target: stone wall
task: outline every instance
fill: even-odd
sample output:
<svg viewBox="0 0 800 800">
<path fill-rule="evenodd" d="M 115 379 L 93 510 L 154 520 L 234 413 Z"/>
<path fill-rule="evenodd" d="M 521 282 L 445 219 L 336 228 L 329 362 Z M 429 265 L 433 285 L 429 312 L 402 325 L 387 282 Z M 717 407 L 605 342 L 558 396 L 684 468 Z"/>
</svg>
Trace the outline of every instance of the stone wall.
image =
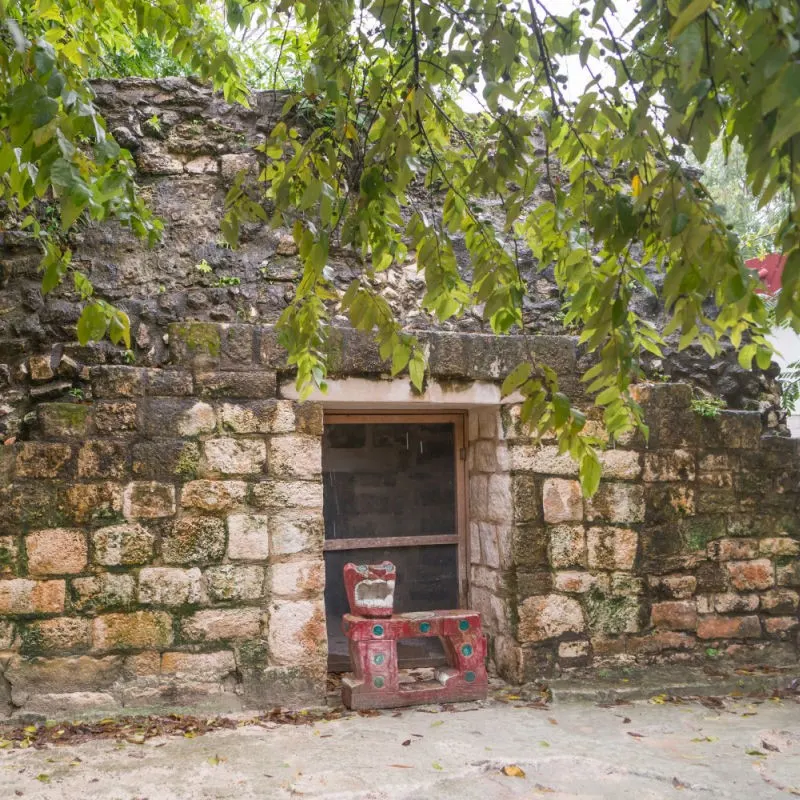
<svg viewBox="0 0 800 800">
<path fill-rule="evenodd" d="M 181 704 L 233 707 L 320 700 L 324 691 L 325 645 L 322 542 L 321 404 L 295 404 L 279 388 L 291 376 L 271 325 L 292 298 L 299 270 L 288 232 L 245 225 L 239 251 L 227 249 L 218 235 L 225 194 L 237 169 L 257 170 L 256 146 L 273 124 L 282 99 L 262 92 L 247 110 L 227 105 L 204 87 L 183 80 L 98 82 L 97 92 L 114 134 L 135 156 L 143 192 L 166 223 L 165 240 L 151 251 L 116 225 L 86 226 L 70 240 L 74 262 L 91 276 L 99 294 L 123 306 L 131 316 L 134 341 L 130 353 L 106 343 L 82 347 L 74 342 L 80 302 L 67 286 L 42 299 L 37 246 L 22 232 L 0 233 L 0 637 L 0 710 L 62 711 Z M 573 463 L 550 442 L 534 443 L 520 427 L 515 405 L 469 410 L 470 601 L 484 616 L 495 666 L 509 679 L 524 680 L 606 661 L 701 661 L 711 657 L 796 661 L 800 580 L 798 505 L 800 462 L 797 440 L 761 438 L 776 401 L 772 374 L 742 371 L 732 356 L 713 362 L 689 352 L 662 363 L 660 373 L 688 379 L 751 409 L 702 420 L 690 408 L 690 387 L 658 383 L 641 389 L 651 433 L 648 443 L 636 437 L 604 455 L 605 477 L 598 495 L 588 502 L 580 494 Z M 524 271 L 532 290 L 524 315 L 531 338 L 489 336 L 477 311 L 439 327 L 420 307 L 423 285 L 410 261 L 375 278 L 405 326 L 418 332 L 430 355 L 430 385 L 451 396 L 473 383 L 496 385 L 531 352 L 558 372 L 564 392 L 588 407 L 578 376 L 586 364 L 573 338 L 560 334 L 558 293 L 550 277 L 525 256 Z M 371 342 L 348 328 L 333 328 L 328 345 L 332 375 L 384 381 L 390 371 Z M 335 247 L 331 254 L 340 286 L 361 269 Z"/>
<path fill-rule="evenodd" d="M 701 418 L 690 410 L 691 389 L 681 384 L 656 384 L 639 388 L 651 434 L 647 443 L 638 437 L 603 454 L 603 481 L 592 499 L 583 499 L 574 463 L 551 443 L 533 444 L 516 422 L 512 408 L 504 412 L 504 435 L 508 447 L 514 503 L 513 572 L 506 584 L 514 588 L 516 644 L 494 651 L 502 673 L 517 681 L 528 681 L 573 667 L 600 666 L 605 662 L 669 662 L 701 664 L 710 659 L 792 664 L 798 659 L 798 591 L 800 587 L 800 454 L 797 440 L 762 438 L 758 413 L 725 411 L 715 419 Z"/>
<path fill-rule="evenodd" d="M 91 399 L 39 403 L 28 439 L 0 448 L 0 697 L 4 709 L 66 713 L 89 707 L 107 710 L 158 705 L 230 708 L 319 701 L 324 695 L 326 648 L 323 591 L 322 405 L 281 398 L 283 358 L 271 327 L 185 322 L 170 326 L 163 367 L 93 366 L 87 372 Z M 800 456 L 797 439 L 762 438 L 759 412 L 722 412 L 712 420 L 691 411 L 689 386 L 655 383 L 638 388 L 650 430 L 649 442 L 638 436 L 603 454 L 604 477 L 596 497 L 582 498 L 574 463 L 550 441 L 534 442 L 521 425 L 515 404 L 470 409 L 468 442 L 470 603 L 483 614 L 493 662 L 501 675 L 513 681 L 529 681 L 576 668 L 631 661 L 697 663 L 712 659 L 797 663 L 800 576 Z M 475 382 L 496 384 L 529 344 L 515 337 L 430 333 L 431 386 L 448 387 L 450 400 Z M 348 331 L 336 331 L 337 375 L 391 381 L 371 342 Z M 576 385 L 578 370 L 573 340 L 540 336 L 532 346 L 557 366 L 564 385 Z"/>
<path fill-rule="evenodd" d="M 210 329 L 210 351 L 197 344 L 197 329 L 175 334 L 182 364 L 162 369 L 103 365 L 90 369 L 93 402 L 40 402 L 31 439 L 0 450 L 0 709 L 67 713 L 86 707 L 106 710 L 167 704 L 235 708 L 319 701 L 323 695 L 326 656 L 323 594 L 321 449 L 322 417 L 321 406 L 275 399 L 275 371 L 253 364 L 255 328 Z"/>
</svg>

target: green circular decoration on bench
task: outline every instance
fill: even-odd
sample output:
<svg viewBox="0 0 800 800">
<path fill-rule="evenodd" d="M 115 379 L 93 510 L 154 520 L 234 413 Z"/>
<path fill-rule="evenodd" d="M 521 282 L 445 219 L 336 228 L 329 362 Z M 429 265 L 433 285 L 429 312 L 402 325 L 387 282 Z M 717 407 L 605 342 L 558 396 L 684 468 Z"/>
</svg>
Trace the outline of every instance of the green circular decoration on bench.
<svg viewBox="0 0 800 800">
<path fill-rule="evenodd" d="M 374 678 L 373 683 L 375 687 L 381 689 L 384 685 L 384 678 L 379 676 Z"/>
<path fill-rule="evenodd" d="M 374 656 L 373 660 L 376 665 L 380 665 L 383 664 L 385 659 L 384 654 L 379 653 Z"/>
<path fill-rule="evenodd" d="M 458 626 L 461 631 L 465 631 L 469 629 L 470 625 L 469 621 L 465 619 L 463 619 L 459 621 Z"/>
<path fill-rule="evenodd" d="M 430 631 L 431 626 L 429 622 L 421 622 L 419 628 L 422 633 L 426 633 Z"/>
<path fill-rule="evenodd" d="M 471 656 L 473 652 L 473 650 L 472 646 L 468 644 L 464 644 L 461 649 L 463 655 L 466 656 Z"/>
<path fill-rule="evenodd" d="M 378 624 L 374 625 L 372 631 L 374 636 L 383 636 L 384 632 L 384 629 L 382 625 L 376 625 Z"/>
<path fill-rule="evenodd" d="M 476 677 L 475 673 L 471 671 L 467 671 L 464 675 L 465 680 L 470 683 L 474 681 Z"/>
</svg>

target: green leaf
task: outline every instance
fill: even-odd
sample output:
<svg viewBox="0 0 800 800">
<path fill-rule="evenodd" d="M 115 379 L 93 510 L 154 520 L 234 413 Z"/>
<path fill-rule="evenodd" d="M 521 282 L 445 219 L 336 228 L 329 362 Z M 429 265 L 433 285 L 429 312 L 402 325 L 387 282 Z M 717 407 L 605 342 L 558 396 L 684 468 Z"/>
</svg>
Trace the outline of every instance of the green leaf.
<svg viewBox="0 0 800 800">
<path fill-rule="evenodd" d="M 579 469 L 579 476 L 582 490 L 584 497 L 590 497 L 595 494 L 599 486 L 602 470 L 600 462 L 596 452 L 592 449 L 588 449 L 581 458 Z"/>
<path fill-rule="evenodd" d="M 505 398 L 521 387 L 530 376 L 532 372 L 532 365 L 527 362 L 522 362 L 513 369 L 507 376 L 502 384 L 501 395 Z"/>
<path fill-rule="evenodd" d="M 685 28 L 710 8 L 713 0 L 691 0 L 687 7 L 679 14 L 669 33 L 670 39 L 675 40 Z"/>
</svg>

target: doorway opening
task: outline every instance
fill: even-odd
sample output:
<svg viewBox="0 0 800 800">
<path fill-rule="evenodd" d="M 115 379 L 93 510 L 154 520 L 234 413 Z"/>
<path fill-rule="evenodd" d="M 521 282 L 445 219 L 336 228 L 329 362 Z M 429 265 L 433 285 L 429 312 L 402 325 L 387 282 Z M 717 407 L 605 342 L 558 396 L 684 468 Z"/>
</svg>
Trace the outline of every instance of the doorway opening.
<svg viewBox="0 0 800 800">
<path fill-rule="evenodd" d="M 328 667 L 331 672 L 349 671 L 350 665 L 347 641 L 341 629 L 342 616 L 349 611 L 342 577 L 345 563 L 376 564 L 389 559 L 397 568 L 394 613 L 465 607 L 467 595 L 465 417 L 460 413 L 406 413 L 382 414 L 326 414 L 322 450 L 324 502 L 326 583 L 325 598 L 329 654 Z M 406 668 L 445 664 L 442 643 L 434 637 L 404 641 L 398 648 L 399 667 Z"/>
</svg>

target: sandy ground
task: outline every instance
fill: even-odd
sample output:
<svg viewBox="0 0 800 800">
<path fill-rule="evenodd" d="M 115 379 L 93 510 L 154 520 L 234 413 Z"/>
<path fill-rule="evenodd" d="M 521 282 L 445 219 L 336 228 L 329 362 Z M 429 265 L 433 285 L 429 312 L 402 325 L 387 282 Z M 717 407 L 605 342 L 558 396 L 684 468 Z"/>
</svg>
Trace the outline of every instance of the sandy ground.
<svg viewBox="0 0 800 800">
<path fill-rule="evenodd" d="M 800 704 L 796 699 L 760 701 L 726 700 L 724 708 L 709 708 L 697 702 L 667 703 L 646 701 L 609 707 L 580 703 L 537 708 L 512 698 L 510 702 L 490 701 L 449 711 L 444 707 L 383 712 L 376 716 L 354 716 L 307 725 L 249 725 L 190 738 L 182 736 L 156 737 L 141 744 L 99 739 L 79 744 L 0 750 L 0 794 L 2 798 L 159 800 L 217 798 L 404 798 L 410 800 L 522 798 L 768 798 L 800 797 Z"/>
</svg>

